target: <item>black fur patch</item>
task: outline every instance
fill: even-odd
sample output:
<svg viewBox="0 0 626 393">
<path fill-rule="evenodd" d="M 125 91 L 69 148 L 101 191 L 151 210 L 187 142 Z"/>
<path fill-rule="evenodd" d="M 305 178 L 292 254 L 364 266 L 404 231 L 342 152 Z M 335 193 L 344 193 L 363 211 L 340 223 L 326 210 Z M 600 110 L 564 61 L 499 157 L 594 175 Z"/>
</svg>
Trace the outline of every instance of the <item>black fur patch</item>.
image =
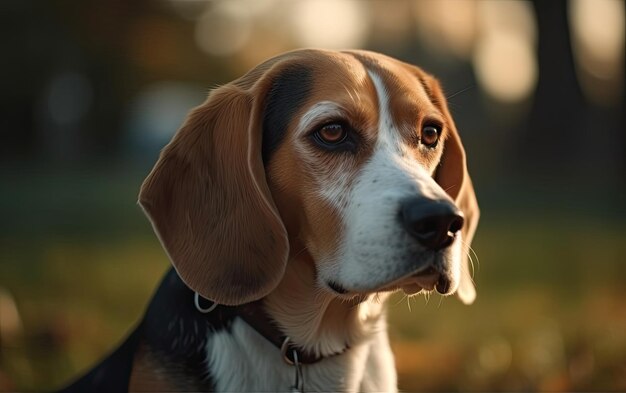
<svg viewBox="0 0 626 393">
<path fill-rule="evenodd" d="M 194 292 L 187 287 L 172 267 L 165 277 L 154 296 L 149 306 L 143 321 L 143 333 L 146 344 L 152 353 L 156 355 L 172 375 L 185 376 L 186 382 L 204 391 L 210 391 L 214 385 L 206 367 L 206 354 L 205 349 L 208 333 L 230 329 L 234 316 L 229 308 L 220 306 L 208 314 L 202 314 L 194 307 Z M 206 302 L 201 299 L 200 304 L 204 307 L 208 307 L 212 303 L 202 304 Z"/>
<path fill-rule="evenodd" d="M 231 325 L 236 315 L 231 307 L 219 306 L 209 314 L 202 314 L 194 307 L 194 292 L 185 285 L 172 267 L 162 281 L 154 296 L 140 324 L 121 346 L 85 375 L 61 391 L 65 393 L 87 393 L 127 392 L 135 354 L 141 341 L 148 351 L 155 357 L 175 386 L 179 381 L 185 386 L 192 386 L 194 391 L 214 391 L 214 382 L 206 366 L 206 357 L 205 346 L 209 333 L 224 330 L 230 331 Z M 201 300 L 201 307 L 209 307 L 209 303 Z"/>
<path fill-rule="evenodd" d="M 301 66 L 293 66 L 285 69 L 280 74 L 273 82 L 267 96 L 263 124 L 262 155 L 264 165 L 268 164 L 271 157 L 283 140 L 288 126 L 294 115 L 301 107 L 312 91 L 313 81 L 313 72 L 309 67 Z"/>
</svg>

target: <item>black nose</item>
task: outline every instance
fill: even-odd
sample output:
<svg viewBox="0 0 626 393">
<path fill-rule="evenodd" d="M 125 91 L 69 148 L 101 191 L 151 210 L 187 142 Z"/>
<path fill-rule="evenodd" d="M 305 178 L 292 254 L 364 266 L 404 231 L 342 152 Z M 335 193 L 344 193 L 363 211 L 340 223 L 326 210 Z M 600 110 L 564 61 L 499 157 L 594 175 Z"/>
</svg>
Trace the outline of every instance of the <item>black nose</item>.
<svg viewBox="0 0 626 393">
<path fill-rule="evenodd" d="M 416 198 L 405 201 L 402 205 L 401 218 L 407 231 L 424 246 L 430 249 L 437 250 L 447 247 L 451 244 L 454 239 L 454 235 L 463 227 L 464 219 L 460 210 L 449 201 L 441 200 L 435 200 L 424 198 Z"/>
</svg>

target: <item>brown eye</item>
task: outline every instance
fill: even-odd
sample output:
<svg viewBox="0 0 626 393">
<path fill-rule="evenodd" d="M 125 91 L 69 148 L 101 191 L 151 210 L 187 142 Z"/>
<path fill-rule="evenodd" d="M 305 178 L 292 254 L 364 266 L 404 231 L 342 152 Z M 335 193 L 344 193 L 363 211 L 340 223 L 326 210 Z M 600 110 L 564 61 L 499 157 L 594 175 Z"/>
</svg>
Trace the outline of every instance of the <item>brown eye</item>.
<svg viewBox="0 0 626 393">
<path fill-rule="evenodd" d="M 337 123 L 332 123 L 324 126 L 315 133 L 316 137 L 323 143 L 329 145 L 336 145 L 342 143 L 346 138 L 348 134 L 344 126 Z"/>
<path fill-rule="evenodd" d="M 437 127 L 433 126 L 424 126 L 422 130 L 421 137 L 421 141 L 423 145 L 430 148 L 434 148 L 437 144 L 440 135 L 440 131 Z"/>
</svg>

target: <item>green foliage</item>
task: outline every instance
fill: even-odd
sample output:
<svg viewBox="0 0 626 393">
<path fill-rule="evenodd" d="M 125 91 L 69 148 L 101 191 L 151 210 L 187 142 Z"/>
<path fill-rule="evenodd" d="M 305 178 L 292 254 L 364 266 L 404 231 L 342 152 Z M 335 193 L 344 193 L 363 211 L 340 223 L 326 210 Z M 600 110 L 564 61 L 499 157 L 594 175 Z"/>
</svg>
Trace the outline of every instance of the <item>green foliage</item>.
<svg viewBox="0 0 626 393">
<path fill-rule="evenodd" d="M 527 391 L 626 390 L 626 312 L 624 279 L 626 275 L 624 229 L 590 218 L 573 223 L 551 216 L 510 218 L 505 222 L 488 216 L 483 218 L 474 246 L 480 261 L 474 260 L 478 297 L 475 305 L 465 306 L 455 299 L 420 295 L 409 300 L 397 293 L 390 301 L 390 332 L 402 389 L 412 391 Z M 0 390 L 47 390 L 61 385 L 108 353 L 133 328 L 168 265 L 167 259 L 138 209 L 130 204 L 102 210 L 108 215 L 96 231 L 58 230 L 55 236 L 45 236 L 45 231 L 34 231 L 29 235 L 26 227 L 11 233 L 4 227 L 0 241 L 0 316 L 9 324 L 6 302 L 14 302 L 19 314 L 19 324 L 0 337 Z"/>
</svg>

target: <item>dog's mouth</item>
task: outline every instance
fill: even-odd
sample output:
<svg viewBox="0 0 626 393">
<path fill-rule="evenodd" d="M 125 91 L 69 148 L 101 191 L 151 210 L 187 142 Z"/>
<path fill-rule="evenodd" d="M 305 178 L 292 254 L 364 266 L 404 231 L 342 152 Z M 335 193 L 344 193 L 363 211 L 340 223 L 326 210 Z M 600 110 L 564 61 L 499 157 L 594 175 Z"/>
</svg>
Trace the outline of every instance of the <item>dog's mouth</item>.
<svg viewBox="0 0 626 393">
<path fill-rule="evenodd" d="M 450 295 L 452 285 L 450 277 L 446 274 L 441 272 L 433 266 L 429 266 L 425 268 L 396 280 L 373 292 L 389 292 L 401 289 L 408 295 L 412 295 L 417 294 L 423 291 L 430 292 L 436 290 L 439 294 L 446 295 Z M 339 295 L 357 295 L 359 293 L 348 290 L 338 283 L 334 281 L 327 282 L 329 288 Z"/>
<path fill-rule="evenodd" d="M 417 273 L 416 273 L 405 279 L 398 285 L 407 295 L 411 295 L 419 293 L 423 291 L 431 291 L 436 290 L 439 294 L 446 295 L 450 293 L 451 281 L 447 275 L 440 272 L 431 266 L 426 269 Z"/>
</svg>

